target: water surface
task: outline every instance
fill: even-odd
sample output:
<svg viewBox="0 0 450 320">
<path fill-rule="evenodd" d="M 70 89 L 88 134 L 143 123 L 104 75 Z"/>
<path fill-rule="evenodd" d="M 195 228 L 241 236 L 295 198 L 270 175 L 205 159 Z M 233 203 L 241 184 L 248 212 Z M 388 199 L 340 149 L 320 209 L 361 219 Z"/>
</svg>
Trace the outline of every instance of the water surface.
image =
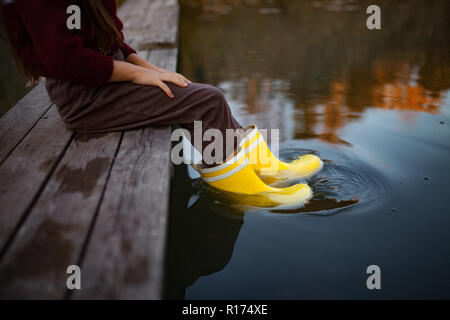
<svg viewBox="0 0 450 320">
<path fill-rule="evenodd" d="M 261 128 L 280 128 L 281 156 L 286 161 L 311 151 L 327 161 L 323 171 L 307 181 L 314 190 L 314 199 L 306 207 L 290 210 L 236 209 L 199 181 L 190 179 L 184 166 L 177 167 L 172 183 L 169 243 L 168 296 L 174 298 L 199 299 L 399 298 L 450 298 L 450 202 L 448 198 L 450 147 L 450 33 L 448 16 L 450 5 L 449 1 L 377 1 L 382 11 L 382 30 L 371 31 L 365 27 L 367 1 L 183 1 L 181 14 L 180 71 L 192 80 L 212 84 L 223 90 L 235 115 L 243 125 L 256 124 Z M 382 290 L 369 291 L 366 286 L 366 268 L 373 263 L 381 267 Z"/>
<path fill-rule="evenodd" d="M 0 75 L 0 117 L 12 107 L 24 96 L 32 89 L 32 86 L 28 85 L 26 80 L 22 74 L 17 69 L 9 47 L 0 33 L 0 58 L 1 62 Z"/>
</svg>

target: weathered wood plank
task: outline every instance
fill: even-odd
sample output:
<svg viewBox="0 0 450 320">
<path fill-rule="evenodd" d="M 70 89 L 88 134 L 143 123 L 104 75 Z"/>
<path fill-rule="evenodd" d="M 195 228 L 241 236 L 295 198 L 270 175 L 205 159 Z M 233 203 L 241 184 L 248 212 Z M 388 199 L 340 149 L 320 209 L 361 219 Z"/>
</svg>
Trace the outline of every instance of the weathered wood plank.
<svg viewBox="0 0 450 320">
<path fill-rule="evenodd" d="M 7 148 L 4 162 L 0 169 L 0 180 L 13 182 L 0 186 L 0 245 L 2 249 L 0 259 L 0 298 L 62 298 L 66 292 L 66 266 L 82 261 L 83 279 L 83 290 L 75 293 L 75 298 L 161 298 L 164 275 L 164 261 L 166 245 L 170 170 L 170 127 L 148 128 L 125 132 L 115 164 L 111 167 L 120 139 L 120 132 L 104 135 L 76 135 L 66 130 L 60 120 L 55 107 L 51 108 L 43 84 L 26 98 L 24 108 L 38 100 L 48 102 L 47 108 L 31 122 L 28 130 L 22 131 L 22 136 Z M 128 0 L 119 12 L 123 19 L 135 26 L 128 37 L 144 57 L 164 68 L 175 70 L 177 53 L 176 42 L 178 23 L 178 6 L 175 0 L 164 1 Z M 21 120 L 24 114 L 17 109 L 17 114 L 8 118 Z M 0 130 L 0 138 L 12 136 L 7 130 Z M 154 47 L 170 48 L 150 51 Z M 14 242 L 8 242 L 13 234 Z"/>
<path fill-rule="evenodd" d="M 125 38 L 129 41 L 131 46 L 138 50 L 149 50 L 157 48 L 172 48 L 176 46 L 178 34 L 178 30 L 179 8 L 177 0 L 128 0 L 121 9 L 120 16 L 124 24 L 124 30 Z"/>
<path fill-rule="evenodd" d="M 141 54 L 139 47 L 139 43 L 137 38 L 135 38 L 135 31 L 133 30 L 140 28 L 140 24 L 144 18 L 147 10 L 153 0 L 129 0 L 123 4 L 118 12 L 118 16 L 122 21 L 124 25 L 124 35 L 127 43 Z"/>
<path fill-rule="evenodd" d="M 84 284 L 83 290 L 74 293 L 74 298 L 91 299 L 153 299 L 161 297 L 163 278 L 163 266 L 166 243 L 169 192 L 170 154 L 170 130 L 166 127 L 161 128 L 148 128 L 125 132 L 119 152 L 113 167 L 91 240 L 88 245 L 86 256 L 82 265 Z"/>
<path fill-rule="evenodd" d="M 0 165 L 12 151 L 50 107 L 51 103 L 45 89 L 45 83 L 41 82 L 28 94 L 23 98 L 12 108 L 0 118 Z"/>
<path fill-rule="evenodd" d="M 174 71 L 176 70 L 177 60 L 178 48 L 172 48 L 170 49 L 158 49 L 152 50 L 150 54 L 148 59 L 151 63 L 163 68 Z"/>
<path fill-rule="evenodd" d="M 82 266 L 85 286 L 81 291 L 75 293 L 74 298 L 154 299 L 161 298 L 164 275 L 164 263 L 168 223 L 169 184 L 172 167 L 170 160 L 171 144 L 170 140 L 171 128 L 167 126 L 153 129 L 149 128 L 125 132 L 117 159 L 114 164 L 96 225 Z M 176 70 L 177 48 L 153 50 L 148 58 L 157 65 L 170 70 Z M 108 265 L 101 265 L 97 261 L 108 261 Z"/>
<path fill-rule="evenodd" d="M 0 167 L 0 206 L 0 248 L 4 248 L 4 246 L 35 197 L 44 184 L 46 179 L 71 139 L 72 133 L 66 129 L 59 117 L 55 106 L 52 106 L 30 132 L 13 151 Z"/>
<path fill-rule="evenodd" d="M 77 134 L 67 150 L 26 221 L 18 233 L 13 243 L 0 263 L 0 298 L 25 298 L 55 299 L 63 298 L 66 291 L 67 267 L 77 263 L 90 226 L 94 218 L 107 178 L 112 163 L 120 141 L 121 133 L 109 134 Z"/>
</svg>

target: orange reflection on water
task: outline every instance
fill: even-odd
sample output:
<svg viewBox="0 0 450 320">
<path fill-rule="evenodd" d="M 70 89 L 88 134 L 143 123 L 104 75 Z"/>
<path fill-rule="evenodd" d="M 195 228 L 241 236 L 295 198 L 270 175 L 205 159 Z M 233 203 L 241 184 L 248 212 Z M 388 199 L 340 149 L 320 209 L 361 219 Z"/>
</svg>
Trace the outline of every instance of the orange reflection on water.
<svg viewBox="0 0 450 320">
<path fill-rule="evenodd" d="M 450 75 L 448 12 L 450 2 L 443 0 L 424 1 L 412 0 L 407 2 L 379 1 L 383 11 L 383 29 L 378 33 L 367 29 L 364 22 L 367 17 L 365 9 L 371 2 L 367 0 L 319 0 L 315 1 L 261 0 L 184 0 L 184 17 L 181 30 L 190 30 L 181 37 L 183 73 L 196 81 L 210 83 L 222 88 L 240 122 L 244 125 L 255 123 L 262 128 L 279 128 L 281 140 L 317 138 L 332 144 L 351 144 L 343 139 L 343 128 L 359 120 L 372 108 L 396 111 L 400 119 L 393 119 L 392 127 L 400 122 L 414 123 L 420 113 L 439 114 L 446 103 L 444 98 L 450 89 Z"/>
<path fill-rule="evenodd" d="M 386 69 L 379 67 L 374 74 L 374 78 L 378 84 L 373 87 L 366 93 L 364 102 L 360 101 L 358 105 L 365 104 L 370 107 L 393 110 L 408 111 L 415 111 L 409 112 L 401 113 L 401 120 L 408 122 L 413 122 L 418 112 L 424 112 L 434 114 L 439 114 L 443 102 L 441 92 L 433 93 L 425 89 L 421 84 L 416 81 L 410 80 L 412 73 L 401 74 L 396 78 L 387 80 L 384 76 Z M 325 98 L 326 101 L 323 113 L 323 126 L 314 126 L 320 131 L 313 133 L 322 140 L 334 144 L 345 144 L 345 141 L 340 140 L 338 131 L 351 121 L 360 118 L 359 115 L 352 112 L 347 99 L 350 93 L 349 85 L 343 81 L 333 81 L 330 85 L 330 91 L 329 96 Z M 366 99 L 368 95 L 371 99 Z M 406 77 L 407 81 L 403 81 Z"/>
</svg>

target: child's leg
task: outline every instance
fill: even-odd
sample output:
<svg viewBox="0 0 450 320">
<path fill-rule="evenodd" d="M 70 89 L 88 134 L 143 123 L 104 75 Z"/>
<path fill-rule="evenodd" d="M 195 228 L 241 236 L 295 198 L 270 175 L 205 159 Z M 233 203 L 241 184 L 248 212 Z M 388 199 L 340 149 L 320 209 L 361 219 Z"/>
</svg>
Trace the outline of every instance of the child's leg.
<svg viewBox="0 0 450 320">
<path fill-rule="evenodd" d="M 49 84 L 51 96 L 60 101 L 54 101 L 58 106 L 61 116 L 69 128 L 81 132 L 104 132 L 131 129 L 144 126 L 173 125 L 178 124 L 189 131 L 191 140 L 194 140 L 194 121 L 202 121 L 202 134 L 209 129 L 217 129 L 223 134 L 223 151 L 215 156 L 215 162 L 221 162 L 237 147 L 238 141 L 227 146 L 226 139 L 226 129 L 242 129 L 241 125 L 234 118 L 222 92 L 217 88 L 208 84 L 192 83 L 184 88 L 168 83 L 168 85 L 174 94 L 174 98 L 169 98 L 160 88 L 153 86 L 142 86 L 129 83 L 115 83 L 100 87 L 91 87 L 72 84 L 68 86 L 64 83 L 64 90 L 58 90 L 58 82 Z M 201 151 L 212 141 L 204 141 L 200 138 L 202 142 Z M 195 146 L 195 141 L 191 142 Z"/>
</svg>

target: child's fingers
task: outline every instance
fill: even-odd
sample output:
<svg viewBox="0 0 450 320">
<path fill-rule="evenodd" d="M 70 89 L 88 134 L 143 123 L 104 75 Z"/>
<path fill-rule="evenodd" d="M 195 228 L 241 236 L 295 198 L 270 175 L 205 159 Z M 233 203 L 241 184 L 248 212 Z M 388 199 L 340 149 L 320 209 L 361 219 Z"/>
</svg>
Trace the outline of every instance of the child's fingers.
<svg viewBox="0 0 450 320">
<path fill-rule="evenodd" d="M 177 73 L 176 72 L 177 77 L 181 80 L 185 82 L 192 83 L 192 81 L 191 81 L 181 74 Z"/>
<path fill-rule="evenodd" d="M 177 79 L 182 82 L 187 84 L 192 82 L 181 74 L 174 72 L 164 72 L 161 78 L 164 81 L 168 81 L 172 82 L 171 79 Z M 178 82 L 177 84 L 179 85 Z"/>
<path fill-rule="evenodd" d="M 185 77 L 186 76 L 181 75 L 184 81 L 191 83 L 193 82 L 191 81 Z"/>
<path fill-rule="evenodd" d="M 157 86 L 161 88 L 168 96 L 168 97 L 173 98 L 174 96 L 172 92 L 168 86 L 163 82 L 162 81 L 158 81 L 157 84 Z"/>
<path fill-rule="evenodd" d="M 191 81 L 181 74 L 177 73 L 174 74 L 178 77 L 176 78 L 181 79 L 179 80 L 183 81 L 187 83 L 192 83 L 192 81 Z"/>
<path fill-rule="evenodd" d="M 177 74 L 176 77 L 179 81 L 181 81 L 185 83 L 189 83 L 187 82 L 189 81 L 182 76 Z"/>
<path fill-rule="evenodd" d="M 168 82 L 170 82 L 177 85 L 181 87 L 185 87 L 187 86 L 187 82 L 176 77 L 177 76 L 167 75 L 169 76 L 165 76 L 161 77 L 161 80 Z"/>
</svg>

